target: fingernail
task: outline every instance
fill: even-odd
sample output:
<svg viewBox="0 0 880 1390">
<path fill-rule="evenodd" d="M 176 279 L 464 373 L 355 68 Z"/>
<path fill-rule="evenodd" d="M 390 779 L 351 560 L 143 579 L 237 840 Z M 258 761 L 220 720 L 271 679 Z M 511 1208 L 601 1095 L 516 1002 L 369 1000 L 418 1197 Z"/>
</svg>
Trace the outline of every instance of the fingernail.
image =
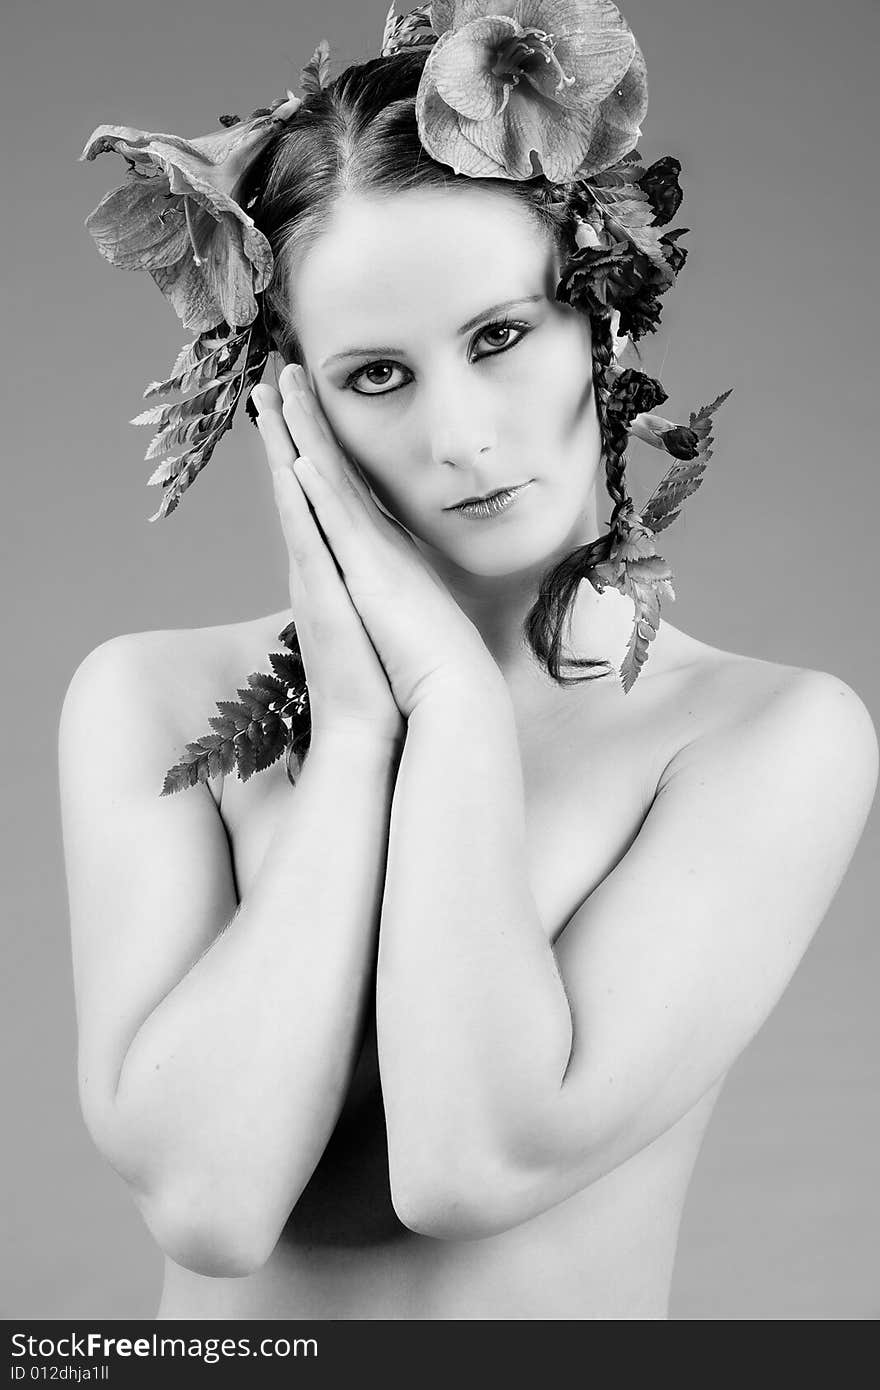
<svg viewBox="0 0 880 1390">
<path fill-rule="evenodd" d="M 308 416 L 313 416 L 312 400 L 307 381 L 301 368 L 297 368 L 297 372 L 303 374 L 292 377 L 292 386 L 299 408 Z"/>
</svg>

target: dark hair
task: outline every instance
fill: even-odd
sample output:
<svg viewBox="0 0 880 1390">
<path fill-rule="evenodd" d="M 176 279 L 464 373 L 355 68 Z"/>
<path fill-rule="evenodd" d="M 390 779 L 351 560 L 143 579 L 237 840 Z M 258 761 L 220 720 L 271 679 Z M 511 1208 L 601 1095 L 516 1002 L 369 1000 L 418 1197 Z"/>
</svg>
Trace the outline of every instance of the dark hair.
<svg viewBox="0 0 880 1390">
<path fill-rule="evenodd" d="M 429 156 L 420 142 L 415 112 L 415 96 L 428 50 L 406 50 L 350 66 L 320 91 L 308 92 L 294 120 L 262 152 L 249 172 L 242 199 L 273 250 L 273 277 L 262 298 L 266 329 L 274 346 L 286 362 L 303 360 L 288 295 L 292 267 L 328 224 L 336 200 L 346 191 L 394 193 L 424 187 L 480 186 L 519 200 L 567 258 L 575 247 L 570 217 L 558 201 L 558 190 L 541 175 L 526 181 L 480 178 L 458 175 Z M 589 566 L 603 555 L 596 543 L 574 549 L 542 577 L 537 598 L 522 629 L 532 651 L 558 685 L 568 685 L 610 674 L 610 662 L 562 655 L 562 634 L 567 616 Z M 593 374 L 605 462 L 607 490 L 616 506 L 628 502 L 624 477 L 627 431 L 604 410 L 610 393 L 605 374 L 614 357 L 610 315 L 590 314 Z M 567 665 L 594 670 L 594 674 L 571 678 L 560 673 L 560 660 Z"/>
</svg>

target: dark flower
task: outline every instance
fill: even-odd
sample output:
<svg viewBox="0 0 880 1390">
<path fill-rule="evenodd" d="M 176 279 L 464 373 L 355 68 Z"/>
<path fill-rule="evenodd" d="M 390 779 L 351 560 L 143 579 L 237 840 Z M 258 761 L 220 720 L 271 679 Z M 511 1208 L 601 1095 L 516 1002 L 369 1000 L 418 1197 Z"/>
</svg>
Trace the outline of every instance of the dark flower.
<svg viewBox="0 0 880 1390">
<path fill-rule="evenodd" d="M 677 238 L 688 232 L 689 228 L 683 227 L 661 236 L 659 240 L 664 247 L 667 261 L 675 277 L 684 265 L 688 254 L 688 248 L 677 245 Z"/>
<path fill-rule="evenodd" d="M 696 458 L 698 454 L 699 439 L 695 431 L 685 426 L 677 426 L 661 433 L 661 439 L 666 450 L 677 459 L 687 461 Z"/>
<path fill-rule="evenodd" d="M 649 198 L 654 212 L 653 225 L 658 226 L 665 225 L 672 220 L 681 205 L 683 194 L 678 181 L 681 170 L 680 160 L 672 156 L 665 156 L 649 166 L 637 182 Z"/>
<path fill-rule="evenodd" d="M 659 381 L 636 369 L 628 368 L 620 372 L 614 382 L 606 409 L 607 413 L 612 413 L 619 416 L 624 426 L 628 427 L 636 416 L 646 412 L 652 412 L 669 397 Z"/>
<path fill-rule="evenodd" d="M 645 334 L 656 332 L 661 318 L 661 306 L 656 293 L 645 289 L 640 295 L 635 296 L 620 308 L 620 331 L 628 335 L 634 343 Z"/>
<path fill-rule="evenodd" d="M 563 268 L 555 296 L 584 312 L 607 312 L 616 307 L 634 290 L 632 275 L 635 251 L 627 242 L 617 241 L 608 246 L 582 246 L 572 256 Z"/>
<path fill-rule="evenodd" d="M 556 297 L 586 312 L 620 311 L 619 332 L 635 341 L 646 333 L 655 331 L 660 319 L 659 297 L 669 289 L 687 256 L 686 249 L 675 244 L 675 239 L 688 229 L 681 229 L 660 239 L 663 247 L 663 259 L 659 264 L 631 242 L 616 239 L 607 232 L 597 232 L 594 221 L 581 221 L 577 234 L 578 246 L 562 270 Z"/>
<path fill-rule="evenodd" d="M 630 432 L 632 436 L 665 450 L 679 460 L 688 461 L 697 457 L 699 452 L 699 437 L 696 431 L 688 426 L 678 425 L 659 415 L 649 412 L 634 417 L 630 425 Z"/>
</svg>

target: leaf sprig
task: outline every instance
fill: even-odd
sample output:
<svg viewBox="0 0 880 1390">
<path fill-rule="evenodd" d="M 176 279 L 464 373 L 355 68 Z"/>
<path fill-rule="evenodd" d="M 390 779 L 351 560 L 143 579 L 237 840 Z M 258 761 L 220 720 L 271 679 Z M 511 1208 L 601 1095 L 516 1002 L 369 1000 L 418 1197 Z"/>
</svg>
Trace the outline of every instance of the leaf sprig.
<svg viewBox="0 0 880 1390">
<path fill-rule="evenodd" d="M 175 510 L 185 492 L 210 459 L 218 441 L 231 426 L 240 398 L 259 382 L 270 352 L 261 313 L 251 324 L 238 332 L 225 324 L 202 333 L 180 351 L 169 379 L 150 383 L 143 394 L 146 399 L 176 391 L 195 392 L 179 401 L 151 407 L 129 422 L 137 426 L 150 425 L 158 427 L 144 456 L 146 461 L 167 455 L 150 477 L 147 485 L 160 485 L 165 489 L 161 505 L 148 520 L 155 521 Z M 171 452 L 181 446 L 189 446 L 179 455 Z"/>
<path fill-rule="evenodd" d="M 689 460 L 675 460 L 640 512 L 644 522 L 655 532 L 665 529 L 679 514 L 681 503 L 700 486 L 707 463 L 713 452 L 714 437 L 711 431 L 711 417 L 718 408 L 731 395 L 732 387 L 717 397 L 711 404 L 702 406 L 698 412 L 692 412 L 687 427 L 697 436 L 696 457 Z"/>
<path fill-rule="evenodd" d="M 320 40 L 310 60 L 301 70 L 300 85 L 303 92 L 315 94 L 320 92 L 330 81 L 329 41 L 325 38 Z"/>
<path fill-rule="evenodd" d="M 601 211 L 608 231 L 617 231 L 620 237 L 628 239 L 661 270 L 666 270 L 667 259 L 660 233 L 655 222 L 655 208 L 649 197 L 637 180 L 645 171 L 637 151 L 632 151 L 613 166 L 586 181 L 586 186 Z"/>
<path fill-rule="evenodd" d="M 728 390 L 690 416 L 688 427 L 695 440 L 693 457 L 686 459 L 677 458 L 638 512 L 631 505 L 618 516 L 614 534 L 609 535 L 603 559 L 591 566 L 587 576 L 599 594 L 610 584 L 634 601 L 634 621 L 626 652 L 619 671 L 624 692 L 628 694 L 647 658 L 649 646 L 659 631 L 661 597 L 675 599 L 672 570 L 666 560 L 655 551 L 654 534 L 669 525 L 679 514 L 682 502 L 700 486 L 712 448 L 711 416 L 731 394 Z"/>
<path fill-rule="evenodd" d="M 420 6 L 403 15 L 396 15 L 393 0 L 386 17 L 380 53 L 382 57 L 390 56 L 404 48 L 432 47 L 437 42 L 437 35 L 433 30 L 431 18 L 431 5 Z"/>
<path fill-rule="evenodd" d="M 245 782 L 254 774 L 274 764 L 291 745 L 297 753 L 308 747 L 311 728 L 308 693 L 295 627 L 291 622 L 277 636 L 289 649 L 268 654 L 273 673 L 253 672 L 247 677 L 248 685 L 237 690 L 239 701 L 222 700 L 215 703 L 220 715 L 208 719 L 213 732 L 186 744 L 185 755 L 166 772 L 160 795 L 169 795 L 236 768 L 240 779 Z"/>
</svg>

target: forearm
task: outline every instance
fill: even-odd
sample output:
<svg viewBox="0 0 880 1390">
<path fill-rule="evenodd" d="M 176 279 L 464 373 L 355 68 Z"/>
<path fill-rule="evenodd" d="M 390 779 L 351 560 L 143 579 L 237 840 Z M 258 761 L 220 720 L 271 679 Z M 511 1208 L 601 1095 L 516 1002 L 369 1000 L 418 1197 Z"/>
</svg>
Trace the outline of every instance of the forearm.
<svg viewBox="0 0 880 1390">
<path fill-rule="evenodd" d="M 392 792 L 399 750 L 335 733 L 313 743 L 297 785 L 279 811 L 278 823 L 258 875 L 231 924 L 142 1024 L 124 1059 L 115 1102 L 120 1129 L 161 1209 L 184 1212 L 196 1198 L 210 1224 L 211 1212 L 247 1227 L 281 1225 L 308 1181 L 335 1124 L 353 1068 L 372 989 Z"/>
<path fill-rule="evenodd" d="M 560 1088 L 571 1049 L 571 1015 L 552 947 L 541 923 L 527 876 L 524 794 L 516 728 L 507 692 L 490 687 L 432 694 L 412 714 L 394 795 L 378 953 L 377 1026 L 392 1175 L 401 1190 L 430 1191 L 432 1172 L 455 1187 L 455 1172 L 490 1175 L 495 1163 L 515 1162 L 528 1137 L 523 1123 L 551 1105 Z"/>
</svg>

